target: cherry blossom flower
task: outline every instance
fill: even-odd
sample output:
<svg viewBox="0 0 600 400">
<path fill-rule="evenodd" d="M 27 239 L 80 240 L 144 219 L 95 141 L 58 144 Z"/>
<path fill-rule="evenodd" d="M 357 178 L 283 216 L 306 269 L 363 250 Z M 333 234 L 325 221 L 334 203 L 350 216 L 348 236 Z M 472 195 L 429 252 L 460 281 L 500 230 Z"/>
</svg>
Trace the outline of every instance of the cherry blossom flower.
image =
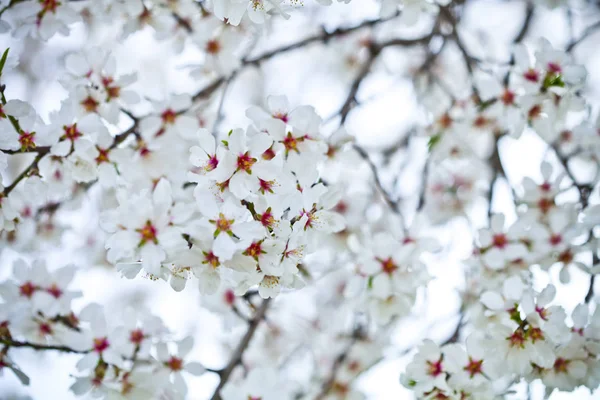
<svg viewBox="0 0 600 400">
<path fill-rule="evenodd" d="M 192 348 L 194 343 L 193 338 L 187 337 L 177 343 L 177 353 L 170 353 L 167 347 L 164 343 L 157 344 L 157 358 L 163 365 L 163 370 L 172 381 L 172 386 L 175 392 L 185 396 L 187 392 L 187 385 L 182 374 L 184 371 L 193 375 L 200 375 L 205 372 L 204 366 L 197 362 L 186 362 L 185 360 Z"/>
<path fill-rule="evenodd" d="M 135 197 L 127 199 L 122 197 L 118 208 L 105 214 L 104 228 L 112 235 L 107 239 L 108 258 L 114 262 L 134 258 L 141 258 L 141 266 L 123 273 L 129 277 L 133 277 L 139 272 L 139 268 L 144 268 L 149 274 L 160 275 L 160 266 L 170 253 L 185 247 L 185 242 L 181 235 L 181 231 L 177 224 L 183 223 L 187 217 L 183 214 L 177 215 L 173 203 L 170 184 L 165 180 L 161 180 L 156 186 L 152 193 L 145 192 Z"/>
</svg>

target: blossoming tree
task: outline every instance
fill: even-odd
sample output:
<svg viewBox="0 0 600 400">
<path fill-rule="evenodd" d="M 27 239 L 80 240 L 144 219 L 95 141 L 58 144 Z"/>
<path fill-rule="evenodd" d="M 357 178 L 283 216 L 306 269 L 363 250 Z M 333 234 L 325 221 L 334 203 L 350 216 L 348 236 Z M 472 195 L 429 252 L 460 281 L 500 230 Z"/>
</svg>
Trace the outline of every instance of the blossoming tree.
<svg viewBox="0 0 600 400">
<path fill-rule="evenodd" d="M 358 0 L 339 3 L 267 0 L 0 0 L 0 29 L 4 47 L 0 62 L 0 397 L 141 399 L 322 400 L 414 398 L 472 400 L 541 398 L 576 391 L 575 399 L 594 392 L 600 384 L 600 312 L 594 294 L 595 274 L 600 273 L 600 122 L 597 91 L 599 8 L 594 2 L 560 0 L 510 1 Z M 207 320 L 213 321 L 186 328 L 169 325 L 176 315 L 188 321 Z M 365 388 L 370 380 L 381 388 L 374 394 Z M 142 56 L 144 48 L 154 54 L 151 63 Z M 445 317 L 434 310 L 450 308 Z"/>
</svg>

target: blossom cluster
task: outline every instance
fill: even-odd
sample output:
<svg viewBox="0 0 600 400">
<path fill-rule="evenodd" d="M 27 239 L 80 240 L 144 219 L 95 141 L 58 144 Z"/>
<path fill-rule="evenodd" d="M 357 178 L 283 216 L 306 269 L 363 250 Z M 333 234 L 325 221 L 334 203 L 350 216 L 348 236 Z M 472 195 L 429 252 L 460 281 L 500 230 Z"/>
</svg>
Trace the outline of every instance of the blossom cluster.
<svg viewBox="0 0 600 400">
<path fill-rule="evenodd" d="M 42 261 L 35 261 L 30 265 L 23 260 L 16 260 L 13 265 L 14 279 L 0 283 L 0 295 L 3 300 L 0 317 L 0 341 L 5 346 L 0 356 L 0 372 L 10 368 L 24 384 L 28 384 L 29 378 L 11 359 L 11 347 L 23 346 L 45 348 L 81 354 L 76 366 L 78 371 L 71 389 L 75 395 L 82 396 L 91 393 L 94 397 L 113 398 L 149 398 L 163 395 L 172 398 L 184 398 L 188 390 L 182 372 L 198 375 L 205 373 L 205 369 L 199 362 L 187 362 L 186 358 L 195 343 L 191 336 L 177 342 L 173 342 L 168 331 L 159 318 L 144 310 L 125 309 L 121 319 L 114 315 L 107 319 L 103 307 L 97 304 L 89 304 L 76 314 L 72 308 L 72 301 L 81 296 L 81 292 L 69 290 L 75 271 L 75 266 L 67 266 L 50 272 Z"/>
<path fill-rule="evenodd" d="M 311 107 L 299 107 L 290 111 L 285 97 L 271 97 L 269 112 L 258 108 L 250 108 L 246 113 L 255 123 L 246 130 L 232 129 L 219 144 L 207 130 L 201 130 L 197 136 L 198 145 L 190 148 L 190 161 L 195 168 L 187 175 L 195 189 L 182 192 L 177 199 L 168 180 L 161 178 L 151 190 L 145 190 L 135 197 L 118 192 L 119 206 L 104 213 L 101 224 L 110 234 L 107 240 L 108 260 L 116 263 L 126 277 L 134 277 L 143 269 L 152 279 L 167 279 L 175 290 L 182 290 L 191 273 L 199 279 L 201 293 L 214 294 L 223 281 L 235 289 L 236 294 L 243 294 L 251 287 L 258 285 L 260 295 L 265 298 L 277 295 L 282 288 L 297 288 L 303 285 L 299 268 L 305 255 L 315 249 L 320 236 L 344 230 L 343 217 L 330 209 L 337 204 L 338 195 L 318 180 L 318 164 L 324 160 L 328 147 L 319 134 L 320 119 Z"/>
<path fill-rule="evenodd" d="M 468 398 L 493 399 L 505 393 L 514 382 L 523 379 L 529 382 L 539 379 L 544 383 L 548 395 L 554 390 L 571 391 L 582 385 L 594 390 L 599 383 L 600 360 L 598 350 L 600 313 L 596 310 L 590 318 L 588 305 L 581 304 L 573 311 L 571 324 L 567 324 L 565 311 L 561 306 L 551 305 L 557 291 L 553 285 L 549 285 L 539 293 L 533 292 L 518 277 L 514 276 L 504 282 L 502 291 L 485 291 L 481 297 L 482 312 L 473 317 L 472 323 L 476 328 L 485 326 L 485 331 L 476 330 L 466 338 L 466 346 L 453 343 L 439 346 L 428 339 L 421 345 L 402 379 L 404 384 L 412 388 L 420 398 L 434 398 L 442 395 L 451 398 Z"/>
<path fill-rule="evenodd" d="M 541 181 L 526 176 L 520 186 L 512 189 L 517 212 L 516 220 L 508 225 L 504 213 L 493 213 L 490 195 L 490 224 L 477 232 L 473 255 L 468 259 L 469 273 L 465 297 L 468 321 L 473 330 L 466 338 L 466 347 L 455 343 L 447 343 L 440 346 L 429 339 L 422 344 L 402 379 L 404 385 L 413 389 L 419 398 L 463 398 L 494 399 L 508 392 L 516 382 L 542 380 L 548 395 L 554 390 L 571 391 L 580 386 L 597 389 L 600 364 L 597 348 L 599 315 L 597 306 L 590 318 L 590 297 L 575 308 L 570 318 L 561 306 L 552 304 L 557 290 L 552 283 L 540 292 L 535 291 L 532 267 L 538 267 L 549 274 L 557 271 L 561 284 L 568 284 L 575 269 L 593 276 L 598 268 L 598 240 L 594 233 L 596 208 L 590 202 L 591 191 L 597 181 L 588 186 L 579 183 L 566 160 L 576 157 L 583 162 L 595 162 L 597 135 L 591 135 L 588 123 L 574 117 L 586 107 L 580 91 L 586 80 L 586 71 L 582 66 L 574 64 L 570 55 L 551 47 L 547 41 L 541 40 L 533 63 L 525 46 L 517 46 L 512 67 L 504 85 L 492 76 L 483 77 L 477 83 L 479 90 L 473 98 L 463 103 L 457 102 L 441 114 L 430 127 L 430 148 L 438 160 L 434 167 L 454 171 L 467 162 L 481 164 L 487 157 L 492 160 L 492 168 L 475 176 L 470 172 L 453 172 L 452 186 L 442 187 L 437 183 L 431 183 L 430 205 L 445 204 L 447 208 L 439 209 L 439 218 L 444 219 L 456 212 L 466 213 L 473 204 L 479 182 L 505 173 L 498 155 L 498 142 L 504 135 L 518 139 L 525 129 L 532 129 L 555 154 L 561 168 L 545 160 L 541 165 Z"/>
</svg>

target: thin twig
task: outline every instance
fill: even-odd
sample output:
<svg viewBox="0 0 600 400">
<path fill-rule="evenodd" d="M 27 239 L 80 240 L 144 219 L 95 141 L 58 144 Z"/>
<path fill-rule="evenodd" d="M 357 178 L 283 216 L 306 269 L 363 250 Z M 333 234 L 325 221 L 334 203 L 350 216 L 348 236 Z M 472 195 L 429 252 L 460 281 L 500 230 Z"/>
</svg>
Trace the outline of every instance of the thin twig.
<svg viewBox="0 0 600 400">
<path fill-rule="evenodd" d="M 39 152 L 36 156 L 31 164 L 19 175 L 15 179 L 10 185 L 6 187 L 2 193 L 4 197 L 8 196 L 22 180 L 28 176 L 36 170 L 39 162 L 46 154 L 48 152 Z"/>
<path fill-rule="evenodd" d="M 353 147 L 362 158 L 366 161 L 370 168 L 374 177 L 376 186 L 381 195 L 385 201 L 389 206 L 400 218 L 403 228 L 405 227 L 405 222 L 402 214 L 400 209 L 400 205 L 398 201 L 393 199 L 389 193 L 385 190 L 379 176 L 377 168 L 370 158 L 368 154 L 365 149 L 358 145 L 354 143 Z"/>
<path fill-rule="evenodd" d="M 227 382 L 236 366 L 241 363 L 243 355 L 255 333 L 261 321 L 262 321 L 269 306 L 271 299 L 265 299 L 255 313 L 254 316 L 250 322 L 247 330 L 245 334 L 234 351 L 226 367 L 219 373 L 220 377 L 220 381 L 211 398 L 211 400 L 221 400 L 220 391 Z"/>
<path fill-rule="evenodd" d="M 47 350 L 53 350 L 57 351 L 70 353 L 85 354 L 90 352 L 90 350 L 77 350 L 66 346 L 58 345 L 45 345 L 27 342 L 21 341 L 16 341 L 8 339 L 0 339 L 0 344 L 10 347 L 24 347 L 29 348 L 40 351 Z"/>
<path fill-rule="evenodd" d="M 595 23 L 586 28 L 583 32 L 578 38 L 571 42 L 567 45 L 566 50 L 567 52 L 571 52 L 574 48 L 580 44 L 586 39 L 600 29 L 600 21 L 599 21 Z"/>
</svg>

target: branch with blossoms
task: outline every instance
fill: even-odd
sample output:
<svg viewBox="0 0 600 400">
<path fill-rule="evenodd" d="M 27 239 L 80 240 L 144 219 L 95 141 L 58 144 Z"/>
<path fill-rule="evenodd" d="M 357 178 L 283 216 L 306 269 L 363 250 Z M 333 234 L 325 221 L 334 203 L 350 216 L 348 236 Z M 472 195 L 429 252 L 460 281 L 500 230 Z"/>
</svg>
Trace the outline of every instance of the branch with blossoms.
<svg viewBox="0 0 600 400">
<path fill-rule="evenodd" d="M 40 351 L 54 351 L 84 355 L 77 363 L 78 375 L 70 389 L 77 395 L 84 395 L 91 392 L 95 395 L 108 396 L 118 393 L 133 393 L 140 395 L 155 393 L 186 393 L 186 386 L 180 374 L 184 371 L 194 374 L 203 374 L 207 370 L 197 362 L 185 363 L 184 359 L 193 346 L 193 339 L 188 337 L 178 343 L 178 352 L 168 351 L 168 332 L 160 319 L 143 310 L 124 309 L 123 319 L 106 320 L 102 307 L 92 303 L 76 315 L 71 308 L 71 302 L 82 294 L 68 289 L 76 271 L 71 265 L 50 273 L 43 262 L 35 262 L 32 266 L 21 260 L 14 262 L 14 270 L 17 280 L 3 281 L 0 286 L 3 301 L 0 305 L 0 343 L 4 347 L 0 353 L 0 370 L 11 369 L 23 383 L 28 384 L 30 379 L 12 360 L 10 355 L 24 348 Z M 146 379 L 151 375 L 155 378 L 151 382 Z"/>
<path fill-rule="evenodd" d="M 19 367 L 12 356 L 47 351 L 79 357 L 70 392 L 104 398 L 196 398 L 193 375 L 216 374 L 220 381 L 209 395 L 213 400 L 265 399 L 340 400 L 365 397 L 360 386 L 397 346 L 396 339 L 427 318 L 427 300 L 434 301 L 438 283 L 448 284 L 434 264 L 459 265 L 463 277 L 448 334 L 439 338 L 440 320 L 418 333 L 418 344 L 404 344 L 397 357 L 413 356 L 400 381 L 418 398 L 499 398 L 539 380 L 548 392 L 598 387 L 600 316 L 594 296 L 595 275 L 600 272 L 598 257 L 598 175 L 588 180 L 592 168 L 599 170 L 597 123 L 592 123 L 587 71 L 571 53 L 599 29 L 598 22 L 587 26 L 570 3 L 522 2 L 522 21 L 507 42 L 507 62 L 489 53 L 486 42 L 478 52 L 467 16 L 477 7 L 472 0 L 443 4 L 429 0 L 376 2 L 380 15 L 331 29 L 317 21 L 338 20 L 335 9 L 271 0 L 197 2 L 193 0 L 11 1 L 0 3 L 0 30 L 39 43 L 81 28 L 92 42 L 105 45 L 66 54 L 56 77 L 67 97 L 51 104 L 48 118 L 41 108 L 19 99 L 17 74 L 34 71 L 26 50 L 5 52 L 0 63 L 2 106 L 0 113 L 0 242 L 24 258 L 51 260 L 53 250 L 83 266 L 104 265 L 109 275 L 150 283 L 149 297 L 157 297 L 162 285 L 178 293 L 196 285 L 204 308 L 216 314 L 226 331 L 240 331 L 238 338 L 218 337 L 231 348 L 222 369 L 209 369 L 188 359 L 195 340 L 190 336 L 176 342 L 159 319 L 146 311 L 125 309 L 105 314 L 101 306 L 71 307 L 81 294 L 70 289 L 75 267 L 48 268 L 42 263 L 14 262 L 11 277 L 0 286 L 0 370 L 9 369 L 25 384 L 30 383 L 25 362 Z M 313 60 L 336 69 L 331 80 L 345 84 L 339 105 L 326 100 L 333 115 L 324 122 L 317 107 L 296 104 L 295 97 L 240 94 L 237 86 L 246 82 L 258 87 L 257 71 L 267 87 L 285 73 L 286 81 L 296 77 L 281 66 L 271 75 L 270 66 L 304 54 L 301 70 Z M 381 78 L 409 82 L 418 103 L 419 122 L 384 149 L 360 143 L 360 116 L 392 90 Z M 188 75 L 198 82 L 176 94 L 180 82 L 165 83 L 167 95 L 157 98 L 141 64 L 127 74 L 113 46 L 146 37 L 174 54 L 160 58 L 161 69 L 193 59 Z M 532 137 L 549 150 L 520 183 L 513 179 L 509 145 L 520 145 Z M 547 7 L 564 7 L 570 31 L 563 50 L 535 37 Z M 573 311 L 562 309 L 557 293 L 583 273 L 590 285 Z M 290 16 L 305 22 L 300 38 L 277 37 L 282 25 L 289 36 Z M 245 102 L 244 95 L 267 99 L 238 113 L 232 105 Z M 30 162 L 13 173 L 12 167 L 29 154 Z M 198 310 L 187 302 L 178 306 L 191 315 Z M 394 112 L 381 112 L 377 122 L 386 122 Z M 597 5 L 585 5 L 586 12 L 597 12 Z M 503 189 L 511 198 L 502 208 Z M 468 246 L 468 256 L 455 256 Z"/>
</svg>

